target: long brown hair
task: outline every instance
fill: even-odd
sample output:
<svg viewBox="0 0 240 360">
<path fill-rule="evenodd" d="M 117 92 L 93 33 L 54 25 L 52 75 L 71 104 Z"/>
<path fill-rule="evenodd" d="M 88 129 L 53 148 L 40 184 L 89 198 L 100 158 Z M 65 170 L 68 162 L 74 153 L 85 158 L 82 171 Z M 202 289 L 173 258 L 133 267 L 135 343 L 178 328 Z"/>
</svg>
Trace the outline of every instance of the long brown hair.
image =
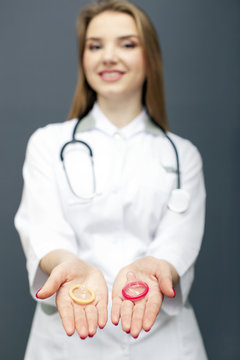
<svg viewBox="0 0 240 360">
<path fill-rule="evenodd" d="M 102 0 L 83 8 L 78 17 L 77 24 L 77 29 L 79 49 L 79 71 L 76 89 L 68 118 L 70 119 L 86 115 L 90 110 L 96 100 L 96 93 L 89 85 L 86 79 L 82 63 L 85 44 L 86 31 L 91 20 L 97 15 L 105 11 L 113 11 L 126 13 L 132 16 L 135 21 L 140 38 L 141 44 L 143 48 L 146 60 L 146 67 L 147 71 L 146 80 L 144 85 L 142 102 L 146 107 L 149 114 L 163 129 L 168 130 L 168 122 L 166 112 L 163 81 L 163 69 L 161 52 L 156 31 L 147 15 L 137 6 L 125 0 Z"/>
</svg>

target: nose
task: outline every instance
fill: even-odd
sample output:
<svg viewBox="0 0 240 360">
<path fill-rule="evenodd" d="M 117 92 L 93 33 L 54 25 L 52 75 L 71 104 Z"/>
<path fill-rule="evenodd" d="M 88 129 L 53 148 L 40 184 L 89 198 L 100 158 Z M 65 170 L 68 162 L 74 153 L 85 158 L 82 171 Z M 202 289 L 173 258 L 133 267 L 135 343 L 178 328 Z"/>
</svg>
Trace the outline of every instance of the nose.
<svg viewBox="0 0 240 360">
<path fill-rule="evenodd" d="M 107 47 L 106 45 L 102 54 L 102 60 L 105 65 L 111 64 L 115 64 L 118 60 L 117 52 L 115 46 L 109 44 Z"/>
</svg>

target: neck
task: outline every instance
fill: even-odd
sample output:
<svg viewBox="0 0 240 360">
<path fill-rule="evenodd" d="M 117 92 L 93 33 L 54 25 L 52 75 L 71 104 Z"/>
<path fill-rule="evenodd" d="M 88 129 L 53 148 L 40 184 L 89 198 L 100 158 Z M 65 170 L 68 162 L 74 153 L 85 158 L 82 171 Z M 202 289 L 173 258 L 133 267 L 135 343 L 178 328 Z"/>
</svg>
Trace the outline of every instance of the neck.
<svg viewBox="0 0 240 360">
<path fill-rule="evenodd" d="M 108 119 L 113 123 L 116 127 L 121 128 L 127 125 L 133 120 L 141 113 L 142 109 L 142 105 L 140 101 L 136 102 L 137 101 L 130 101 L 127 99 L 123 101 L 115 100 L 112 99 L 110 100 L 98 97 L 98 102 L 99 106 Z"/>
</svg>

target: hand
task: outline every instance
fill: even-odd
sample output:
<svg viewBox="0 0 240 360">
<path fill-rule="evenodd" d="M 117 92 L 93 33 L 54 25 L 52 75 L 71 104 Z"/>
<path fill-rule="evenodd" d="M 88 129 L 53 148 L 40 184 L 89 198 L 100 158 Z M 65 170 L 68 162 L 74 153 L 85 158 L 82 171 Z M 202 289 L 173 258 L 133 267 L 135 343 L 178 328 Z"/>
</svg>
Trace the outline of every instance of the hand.
<svg viewBox="0 0 240 360">
<path fill-rule="evenodd" d="M 73 335 L 76 329 L 81 338 L 91 337 L 95 335 L 98 326 L 102 329 L 106 325 L 107 319 L 107 304 L 108 292 L 106 283 L 101 272 L 94 267 L 79 259 L 75 259 L 70 261 L 66 261 L 54 267 L 48 279 L 37 295 L 38 298 L 43 299 L 50 297 L 56 292 L 56 303 L 62 322 L 64 328 L 68 336 Z M 69 295 L 69 289 L 73 286 L 78 284 L 84 284 L 91 288 L 95 293 L 96 297 L 94 302 L 86 305 L 81 305 L 73 301 Z"/>
<path fill-rule="evenodd" d="M 114 282 L 112 294 L 112 306 L 111 315 L 112 323 L 117 325 L 121 317 L 122 328 L 126 333 L 130 333 L 132 337 L 137 338 L 141 330 L 149 331 L 153 325 L 161 307 L 164 295 L 171 297 L 175 297 L 175 292 L 173 288 L 173 281 L 178 282 L 178 276 L 175 269 L 168 262 L 148 256 L 138 260 L 122 269 L 119 273 Z M 136 301 L 126 300 L 122 294 L 122 288 L 126 285 L 127 275 L 129 272 L 133 272 L 137 279 L 147 283 L 149 287 L 149 293 L 143 298 Z"/>
</svg>

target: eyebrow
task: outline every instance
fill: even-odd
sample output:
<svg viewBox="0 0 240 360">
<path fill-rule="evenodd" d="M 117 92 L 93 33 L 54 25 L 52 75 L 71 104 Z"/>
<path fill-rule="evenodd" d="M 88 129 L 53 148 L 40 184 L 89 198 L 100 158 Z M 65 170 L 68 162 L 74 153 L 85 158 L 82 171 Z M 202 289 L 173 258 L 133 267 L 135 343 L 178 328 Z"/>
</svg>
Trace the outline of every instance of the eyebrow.
<svg viewBox="0 0 240 360">
<path fill-rule="evenodd" d="M 124 35 L 126 36 L 121 36 L 116 39 L 120 40 L 123 40 L 134 37 L 138 39 L 139 39 L 139 36 L 137 35 Z M 95 37 L 90 37 L 85 39 L 87 40 L 86 41 L 92 40 L 97 41 L 103 40 L 101 39 L 103 38 Z"/>
</svg>

